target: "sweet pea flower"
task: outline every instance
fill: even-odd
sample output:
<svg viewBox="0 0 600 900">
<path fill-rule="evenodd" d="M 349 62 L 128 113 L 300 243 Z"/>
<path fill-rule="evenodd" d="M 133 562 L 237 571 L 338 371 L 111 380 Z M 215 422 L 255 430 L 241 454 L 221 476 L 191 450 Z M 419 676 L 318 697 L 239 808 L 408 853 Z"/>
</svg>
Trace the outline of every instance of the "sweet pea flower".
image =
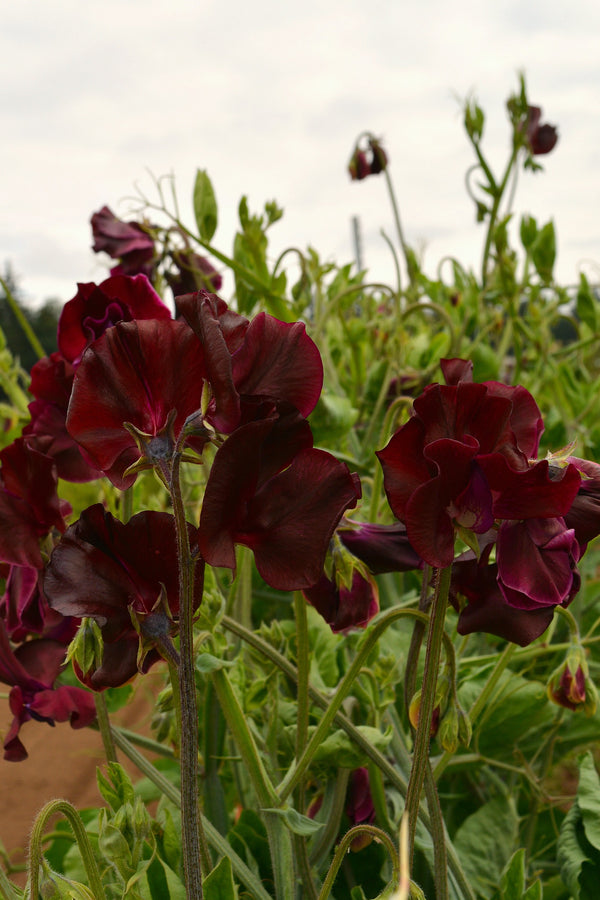
<svg viewBox="0 0 600 900">
<path fill-rule="evenodd" d="M 83 683 L 94 690 L 123 685 L 139 671 L 146 672 L 160 657 L 160 640 L 176 633 L 179 613 L 179 592 L 178 561 L 174 520 L 171 514 L 147 511 L 134 515 L 126 524 L 117 520 L 98 503 L 84 511 L 77 522 L 70 526 L 54 550 L 44 575 L 43 589 L 50 606 L 65 616 L 93 618 L 99 625 L 103 642 L 103 658 L 87 671 L 75 670 Z M 197 608 L 201 598 L 201 576 L 197 568 L 195 587 Z M 188 531 L 191 544 L 195 542 L 195 529 L 189 524 Z"/>
<path fill-rule="evenodd" d="M 368 769 L 363 767 L 353 770 L 350 774 L 347 790 L 345 811 L 352 827 L 361 824 L 371 824 L 375 819 L 376 813 L 370 789 Z M 373 839 L 371 835 L 365 833 L 354 838 L 349 848 L 354 852 L 358 852 L 370 844 Z"/>
<path fill-rule="evenodd" d="M 4 623 L 0 618 L 0 681 L 10 686 L 9 705 L 14 717 L 10 728 L 4 740 L 4 759 L 11 761 L 20 761 L 27 758 L 27 752 L 19 737 L 21 725 L 32 719 L 45 722 L 52 726 L 57 722 L 70 721 L 72 728 L 82 728 L 92 723 L 96 716 L 94 700 L 88 692 L 78 687 L 62 686 L 53 686 L 65 662 L 65 644 L 47 639 L 30 640 L 13 650 Z"/>
<path fill-rule="evenodd" d="M 217 451 L 207 483 L 200 518 L 198 542 L 202 556 L 211 565 L 235 569 L 235 544 L 240 543 L 253 550 L 258 571 L 267 583 L 280 590 L 308 589 L 321 577 L 330 540 L 343 513 L 355 505 L 360 495 L 360 486 L 356 476 L 330 454 L 312 447 L 312 435 L 308 423 L 293 409 L 283 414 L 274 408 L 269 415 L 242 425 L 233 432 Z"/>
<path fill-rule="evenodd" d="M 542 112 L 541 108 L 536 106 L 529 106 L 526 127 L 526 134 L 527 140 L 530 150 L 533 155 L 540 155 L 550 153 L 554 148 L 558 140 L 558 132 L 556 127 L 546 123 L 542 124 L 540 121 Z"/>
<path fill-rule="evenodd" d="M 0 531 L 0 561 L 14 565 L 41 569 L 43 564 L 40 543 L 54 527 L 60 532 L 64 532 L 66 525 L 63 517 L 70 512 L 70 506 L 59 499 L 57 492 L 57 473 L 55 464 L 51 458 L 29 446 L 25 438 L 19 438 L 0 452 L 0 520 L 2 524 Z"/>
<path fill-rule="evenodd" d="M 91 223 L 94 242 L 92 249 L 96 252 L 106 252 L 111 258 L 120 260 L 119 265 L 111 270 L 111 274 L 133 275 L 143 274 L 151 279 L 154 267 L 153 261 L 154 255 L 154 240 L 145 228 L 137 222 L 125 222 L 117 218 L 107 205 L 91 216 Z"/>
<path fill-rule="evenodd" d="M 332 579 L 323 574 L 317 583 L 303 592 L 305 597 L 329 625 L 333 633 L 346 633 L 357 628 L 364 628 L 379 610 L 379 597 L 377 585 L 368 572 L 355 568 L 351 574 L 351 583 L 347 586 L 344 581 L 336 577 Z"/>
<path fill-rule="evenodd" d="M 58 348 L 64 359 L 77 367 L 86 348 L 109 328 L 120 322 L 151 319 L 162 320 L 171 320 L 171 313 L 154 289 L 145 275 L 141 274 L 132 277 L 118 273 L 100 283 L 79 283 L 77 293 L 63 308 L 58 325 Z"/>
<path fill-rule="evenodd" d="M 135 482 L 137 472 L 127 470 L 140 459 L 140 448 L 131 432 L 123 426 L 128 423 L 147 437 L 149 454 L 169 459 L 174 439 L 180 432 L 186 419 L 201 407 L 203 384 L 207 371 L 203 349 L 192 331 L 184 321 L 148 319 L 120 323 L 109 329 L 89 347 L 76 371 L 66 423 L 69 434 L 76 440 L 89 464 L 100 470 L 120 489 L 125 489 Z M 205 440 L 199 439 L 197 449 L 201 450 Z"/>
<path fill-rule="evenodd" d="M 172 251 L 170 255 L 176 269 L 165 272 L 165 277 L 175 297 L 195 292 L 201 289 L 213 292 L 220 290 L 222 283 L 222 277 L 206 257 L 199 255 L 188 249 Z"/>
<path fill-rule="evenodd" d="M 413 413 L 408 422 L 396 431 L 385 448 L 377 453 L 384 472 L 384 486 L 392 511 L 405 524 L 409 541 L 416 552 L 429 564 L 439 568 L 449 566 L 454 558 L 455 530 L 461 528 L 479 535 L 488 531 L 496 519 L 519 519 L 563 516 L 568 512 L 582 480 L 575 466 L 568 465 L 558 473 L 550 470 L 548 461 L 530 463 L 536 457 L 543 424 L 537 404 L 527 390 L 494 382 L 472 383 L 472 364 L 459 360 L 443 360 L 441 365 L 448 384 L 431 384 L 414 402 Z"/>
<path fill-rule="evenodd" d="M 30 390 L 35 399 L 29 404 L 30 421 L 22 433 L 29 446 L 50 457 L 56 465 L 58 477 L 71 482 L 87 482 L 101 477 L 101 472 L 89 464 L 83 457 L 79 446 L 67 431 L 66 418 L 74 377 L 74 367 L 57 352 L 42 359 L 32 366 Z"/>
</svg>

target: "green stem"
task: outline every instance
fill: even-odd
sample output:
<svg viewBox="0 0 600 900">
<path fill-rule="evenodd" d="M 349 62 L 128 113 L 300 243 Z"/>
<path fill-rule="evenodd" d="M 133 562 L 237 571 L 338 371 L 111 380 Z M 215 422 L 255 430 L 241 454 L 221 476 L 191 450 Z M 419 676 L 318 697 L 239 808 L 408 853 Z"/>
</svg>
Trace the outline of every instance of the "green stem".
<svg viewBox="0 0 600 900">
<path fill-rule="evenodd" d="M 13 886 L 1 866 L 0 867 L 0 897 L 4 900 L 17 900 L 17 894 Z"/>
<path fill-rule="evenodd" d="M 309 712 L 309 683 L 310 651 L 308 635 L 307 608 L 306 600 L 300 591 L 295 591 L 293 595 L 296 627 L 296 644 L 297 672 L 298 676 L 296 706 L 297 715 L 296 734 L 296 758 L 300 757 L 304 750 L 308 740 Z M 294 844 L 301 872 L 304 890 L 307 900 L 316 900 L 317 895 L 315 889 L 308 856 L 305 837 L 301 835 L 294 835 Z M 305 780 L 301 779 L 296 790 L 295 803 L 296 809 L 304 814 L 305 802 Z"/>
<path fill-rule="evenodd" d="M 259 880 L 208 819 L 202 817 L 203 829 L 210 844 L 221 857 L 227 857 L 231 860 L 233 870 L 242 883 L 247 887 L 251 895 L 258 900 L 273 900 L 266 891 Z M 177 808 L 181 809 L 181 796 L 178 790 L 143 754 L 139 753 L 133 745 L 124 735 L 122 729 L 113 728 L 113 735 L 116 743 L 122 751 L 137 767 Z"/>
<path fill-rule="evenodd" d="M 382 753 L 373 746 L 343 713 L 337 711 L 333 718 L 334 723 L 346 732 L 357 747 L 377 766 L 388 781 L 405 798 L 407 791 L 407 783 L 398 770 Z M 245 629 L 227 616 L 223 616 L 221 623 L 223 627 L 242 638 L 245 642 L 261 652 L 284 672 L 286 676 L 296 683 L 298 678 L 295 666 L 258 635 Z M 471 888 L 452 844 L 448 842 L 447 847 L 449 867 L 465 900 L 475 900 L 475 896 Z M 327 710 L 331 701 L 310 684 L 309 695 L 311 700 L 323 710 Z M 427 831 L 431 830 L 430 818 L 423 809 L 419 809 L 419 816 Z M 404 611 L 414 617 L 427 617 L 415 610 Z"/>
<path fill-rule="evenodd" d="M 391 838 L 383 831 L 375 826 L 363 824 L 355 826 L 348 831 L 338 846 L 319 895 L 318 900 L 327 900 L 331 893 L 336 876 L 352 842 L 355 838 L 363 834 L 368 834 L 386 846 L 392 862 L 393 871 L 390 885 L 397 885 L 400 878 L 400 864 L 397 849 Z"/>
<path fill-rule="evenodd" d="M 222 711 L 247 771 L 252 781 L 259 805 L 262 809 L 272 858 L 277 900 L 293 900 L 295 892 L 295 871 L 292 847 L 291 834 L 277 813 L 273 812 L 273 808 L 279 809 L 281 805 L 279 796 L 268 775 L 242 709 L 223 668 L 212 673 L 212 680 Z"/>
<path fill-rule="evenodd" d="M 411 260 L 409 248 L 405 240 L 403 229 L 401 223 L 399 210 L 392 181 L 389 172 L 389 168 L 387 165 L 383 171 L 392 208 L 395 225 L 398 237 L 403 253 L 407 267 L 409 282 L 411 287 L 416 287 L 416 279 L 413 265 Z"/>
<path fill-rule="evenodd" d="M 182 848 L 187 900 L 202 900 L 201 846 L 205 842 L 200 838 L 202 827 L 198 799 L 198 754 L 197 743 L 198 721 L 196 702 L 193 626 L 195 583 L 195 561 L 192 557 L 180 481 L 181 448 L 178 444 L 172 459 L 169 483 L 176 529 L 179 569 L 179 623 L 180 645 L 179 681 L 181 710 L 181 795 L 182 817 Z M 204 561 L 200 561 L 202 568 L 199 577 L 204 578 Z"/>
<path fill-rule="evenodd" d="M 296 760 L 277 789 L 281 800 L 284 801 L 295 788 L 303 776 L 311 761 L 317 749 L 326 736 L 336 715 L 370 653 L 384 631 L 393 623 L 401 618 L 415 616 L 415 610 L 393 608 L 381 613 L 374 619 L 364 637 L 356 656 L 339 685 L 321 721 L 314 732 L 300 759 Z"/>
<path fill-rule="evenodd" d="M 112 735 L 105 695 L 103 692 L 96 692 L 94 695 L 97 722 L 103 743 L 104 751 L 107 763 L 118 761 L 116 750 Z"/>
<path fill-rule="evenodd" d="M 68 821 L 75 835 L 88 879 L 89 885 L 95 900 L 105 900 L 105 893 L 97 863 L 83 822 L 74 806 L 66 800 L 53 800 L 46 804 L 37 815 L 33 826 L 30 843 L 29 858 L 30 898 L 39 898 L 39 883 L 40 867 L 42 863 L 42 845 L 45 826 L 50 817 L 58 813 L 63 815 Z"/>
<path fill-rule="evenodd" d="M 490 216 L 482 260 L 481 279 L 482 289 L 485 288 L 487 277 L 487 270 L 492 241 L 500 205 L 510 174 L 519 152 L 519 146 L 514 146 L 503 179 L 499 186 L 496 185 L 486 164 L 484 165 L 483 157 L 477 146 L 476 148 L 480 161 L 489 180 L 489 186 L 493 191 L 494 200 Z"/>
<path fill-rule="evenodd" d="M 409 857 L 412 862 L 418 814 L 425 775 L 429 760 L 429 748 L 431 732 L 431 725 L 435 701 L 435 691 L 438 675 L 445 623 L 445 619 L 451 573 L 451 565 L 443 569 L 435 569 L 435 587 L 429 623 L 420 710 L 413 752 L 413 758 L 406 800 L 406 808 L 409 819 Z"/>
<path fill-rule="evenodd" d="M 6 299 L 12 311 L 23 331 L 36 355 L 41 359 L 47 355 L 45 351 L 18 303 L 5 280 L 0 277 L 0 284 L 5 294 Z"/>
<path fill-rule="evenodd" d="M 448 873 L 445 828 L 439 795 L 429 759 L 426 764 L 425 777 L 425 792 L 431 823 L 430 833 L 432 838 L 434 861 L 434 876 L 436 900 L 448 900 L 449 896 L 448 889 Z"/>
</svg>

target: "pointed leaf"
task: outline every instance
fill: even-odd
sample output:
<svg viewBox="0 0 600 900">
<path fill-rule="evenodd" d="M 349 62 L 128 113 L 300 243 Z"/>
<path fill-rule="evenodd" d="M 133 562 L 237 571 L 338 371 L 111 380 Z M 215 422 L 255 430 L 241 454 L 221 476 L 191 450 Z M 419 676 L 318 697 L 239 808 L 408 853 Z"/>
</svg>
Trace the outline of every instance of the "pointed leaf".
<svg viewBox="0 0 600 900">
<path fill-rule="evenodd" d="M 209 874 L 204 881 L 203 888 L 203 892 L 204 900 L 237 900 L 238 892 L 233 880 L 231 861 L 224 856 L 217 865 Z"/>
<path fill-rule="evenodd" d="M 210 242 L 217 228 L 218 214 L 215 193 L 210 179 L 206 171 L 198 169 L 194 186 L 193 199 L 194 212 L 199 234 L 203 241 Z"/>
<path fill-rule="evenodd" d="M 303 836 L 308 836 L 314 834 L 322 828 L 324 823 L 320 823 L 300 813 L 293 808 L 289 807 L 285 809 L 270 808 L 265 810 L 265 812 L 276 814 L 282 818 L 290 830 L 295 834 Z"/>
</svg>

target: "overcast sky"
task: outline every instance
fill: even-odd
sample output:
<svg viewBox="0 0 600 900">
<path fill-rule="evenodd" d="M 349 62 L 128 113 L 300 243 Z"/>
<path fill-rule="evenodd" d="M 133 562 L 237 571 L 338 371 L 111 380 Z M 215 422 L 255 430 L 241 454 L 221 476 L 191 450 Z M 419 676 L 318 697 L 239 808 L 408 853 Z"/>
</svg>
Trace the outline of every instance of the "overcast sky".
<svg viewBox="0 0 600 900">
<path fill-rule="evenodd" d="M 245 193 L 252 211 L 274 198 L 286 209 L 284 219 L 272 228 L 273 256 L 287 245 L 313 245 L 324 258 L 352 259 L 351 216 L 361 217 L 364 259 L 376 280 L 393 278 L 391 258 L 379 230 L 394 231 L 382 176 L 351 184 L 345 168 L 357 134 L 366 128 L 381 136 L 389 155 L 407 240 L 425 251 L 425 267 L 432 275 L 440 258 L 450 254 L 477 268 L 483 239 L 462 181 L 472 158 L 462 130 L 459 99 L 474 92 L 488 113 L 484 144 L 499 169 L 509 149 L 505 99 L 518 85 L 517 70 L 526 72 L 530 101 L 543 107 L 543 119 L 558 126 L 561 138 L 555 151 L 542 159 L 546 172 L 521 177 L 516 208 L 544 221 L 553 216 L 558 230 L 558 278 L 575 282 L 582 259 L 600 261 L 600 4 L 594 0 L 514 0 L 487 3 L 476 0 L 306 0 L 293 6 L 283 0 L 109 0 L 92 5 L 76 0 L 21 0 L 2 4 L 0 15 L 0 266 L 10 262 L 28 299 L 35 304 L 51 296 L 69 300 L 78 281 L 102 281 L 107 271 L 100 258 L 91 253 L 90 214 L 105 204 L 125 218 L 135 182 L 151 193 L 150 172 L 175 175 L 183 213 L 192 224 L 190 197 L 196 167 L 208 169 L 218 197 L 220 220 L 214 243 L 226 253 L 231 249 L 239 199 Z M 587 275 L 598 278 L 598 269 L 586 262 Z"/>
</svg>

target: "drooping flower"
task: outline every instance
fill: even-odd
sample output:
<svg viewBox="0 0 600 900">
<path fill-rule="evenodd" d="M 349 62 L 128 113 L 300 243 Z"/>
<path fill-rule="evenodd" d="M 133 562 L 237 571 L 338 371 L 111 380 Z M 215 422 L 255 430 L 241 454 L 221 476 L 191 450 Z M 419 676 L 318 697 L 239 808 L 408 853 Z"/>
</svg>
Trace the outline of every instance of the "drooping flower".
<svg viewBox="0 0 600 900">
<path fill-rule="evenodd" d="M 330 540 L 343 512 L 356 504 L 361 491 L 357 481 L 345 465 L 328 453 L 313 448 L 309 424 L 293 409 L 284 416 L 277 412 L 240 426 L 227 439 L 216 454 L 206 488 L 199 525 L 198 542 L 203 557 L 210 565 L 235 568 L 235 544 L 240 543 L 253 549 L 258 571 L 267 583 L 280 590 L 305 589 L 315 584 L 321 576 Z"/>
<path fill-rule="evenodd" d="M 140 458 L 140 450 L 132 434 L 122 426 L 127 422 L 149 437 L 150 451 L 167 459 L 172 451 L 170 426 L 177 437 L 187 417 L 200 408 L 204 381 L 207 371 L 203 349 L 192 331 L 184 321 L 148 319 L 121 323 L 109 329 L 90 346 L 76 372 L 67 419 L 67 430 L 81 447 L 86 460 L 99 469 L 121 490 L 135 482 L 136 472 L 125 474 L 127 469 Z"/>
<path fill-rule="evenodd" d="M 95 690 L 124 684 L 140 670 L 144 672 L 161 657 L 155 646 L 161 637 L 176 633 L 179 613 L 178 561 L 174 520 L 168 513 L 146 511 L 135 515 L 126 523 L 119 522 L 98 503 L 83 512 L 78 521 L 68 528 L 53 553 L 44 575 L 44 592 L 51 607 L 64 615 L 95 619 L 100 627 L 104 646 L 102 661 L 85 672 L 77 672 L 83 683 Z M 198 575 L 195 587 L 197 608 L 201 598 L 201 583 Z M 189 541 L 195 542 L 195 529 L 188 525 Z M 144 652 L 138 657 L 141 640 Z"/>
<path fill-rule="evenodd" d="M 423 561 L 414 550 L 410 544 L 405 526 L 399 522 L 389 525 L 383 525 L 359 522 L 344 518 L 336 532 L 346 548 L 366 565 L 373 574 L 381 574 L 391 572 L 403 572 L 423 567 Z"/>
<path fill-rule="evenodd" d="M 119 260 L 119 265 L 112 270 L 112 274 L 133 275 L 143 274 L 151 279 L 153 273 L 154 241 L 150 233 L 143 226 L 136 222 L 125 222 L 117 218 L 109 207 L 105 206 L 91 216 L 91 224 L 94 241 L 93 248 L 94 252 L 105 252 L 113 259 Z"/>
<path fill-rule="evenodd" d="M 101 477 L 102 472 L 88 464 L 82 455 L 79 446 L 67 431 L 66 424 L 66 417 L 73 384 L 74 372 L 73 366 L 56 351 L 49 357 L 43 358 L 34 365 L 31 371 L 31 384 L 29 389 L 35 398 L 29 405 L 31 420 L 23 430 L 23 434 L 29 446 L 50 457 L 56 464 L 58 477 L 71 482 L 87 482 Z"/>
<path fill-rule="evenodd" d="M 580 551 L 573 529 L 567 529 L 563 518 L 538 518 L 521 521 L 506 521 L 502 523 L 498 532 L 496 552 L 498 571 L 498 584 L 505 599 L 512 608 L 531 609 L 547 606 L 568 605 L 580 588 L 580 579 L 577 567 Z"/>
<path fill-rule="evenodd" d="M 379 610 L 379 601 L 377 584 L 367 571 L 363 572 L 356 569 L 352 573 L 351 585 L 347 586 L 343 581 L 333 580 L 323 574 L 317 583 L 303 592 L 305 597 L 330 626 L 333 633 L 345 633 L 356 628 L 364 628 Z"/>
<path fill-rule="evenodd" d="M 347 790 L 345 811 L 351 825 L 370 824 L 375 820 L 376 813 L 370 788 L 368 769 L 361 767 L 350 772 Z M 373 839 L 371 835 L 364 833 L 354 838 L 349 848 L 354 852 L 358 852 L 368 845 Z"/>
<path fill-rule="evenodd" d="M 12 565 L 8 567 L 5 585 L 5 593 L 0 599 L 0 617 L 4 620 L 10 639 L 14 642 L 22 642 L 33 633 L 68 645 L 77 628 L 77 623 L 62 616 L 54 610 L 50 609 L 41 589 L 40 580 L 41 570 L 33 567 Z"/>
<path fill-rule="evenodd" d="M 529 106 L 526 127 L 526 134 L 527 140 L 530 150 L 533 155 L 540 155 L 550 153 L 555 146 L 558 140 L 558 132 L 555 126 L 545 123 L 540 123 L 542 111 L 540 107 L 534 106 Z"/>
<path fill-rule="evenodd" d="M 216 293 L 222 287 L 222 277 L 206 257 L 199 255 L 188 249 L 173 250 L 170 255 L 175 266 L 175 270 L 169 270 L 165 273 L 165 277 L 175 297 L 203 290 Z"/>
<path fill-rule="evenodd" d="M 58 348 L 64 359 L 77 366 L 86 348 L 109 328 L 120 322 L 151 319 L 162 320 L 171 320 L 171 314 L 144 274 L 140 274 L 133 277 L 117 273 L 98 285 L 91 283 L 79 283 L 77 293 L 63 308 L 58 325 Z"/>
<path fill-rule="evenodd" d="M 577 494 L 564 518 L 566 526 L 573 529 L 583 555 L 588 542 L 600 534 L 600 465 L 592 461 L 568 456 L 566 462 L 574 466 L 580 473 L 582 480 Z"/>
<path fill-rule="evenodd" d="M 27 758 L 27 752 L 19 737 L 20 727 L 31 718 L 52 725 L 56 722 L 70 721 L 72 728 L 82 728 L 92 723 L 96 715 L 93 697 L 84 689 L 63 685 L 54 688 L 55 682 L 65 662 L 66 651 L 63 643 L 42 638 L 25 642 L 15 649 L 11 647 L 4 622 L 0 618 L 0 681 L 10 686 L 9 705 L 14 718 L 4 741 L 4 759 L 11 761 L 20 761 Z"/>
<path fill-rule="evenodd" d="M 572 646 L 565 659 L 554 671 L 550 677 L 547 687 L 547 693 L 549 698 L 553 703 L 573 711 L 584 710 L 587 716 L 591 716 L 596 712 L 598 701 L 597 689 L 589 676 L 589 671 L 584 649 L 577 641 Z"/>
<path fill-rule="evenodd" d="M 386 447 L 377 453 L 384 472 L 384 485 L 392 511 L 406 525 L 408 538 L 415 551 L 432 566 L 443 567 L 450 565 L 454 557 L 455 532 L 458 527 L 483 535 L 497 519 L 516 519 L 564 516 L 569 510 L 581 480 L 576 467 L 569 465 L 558 473 L 549 471 L 549 461 L 530 463 L 537 453 L 543 423 L 537 404 L 526 389 L 493 382 L 473 383 L 470 364 L 460 360 L 442 360 L 442 369 L 449 384 L 432 384 L 415 400 L 412 417 L 392 437 Z"/>
</svg>

